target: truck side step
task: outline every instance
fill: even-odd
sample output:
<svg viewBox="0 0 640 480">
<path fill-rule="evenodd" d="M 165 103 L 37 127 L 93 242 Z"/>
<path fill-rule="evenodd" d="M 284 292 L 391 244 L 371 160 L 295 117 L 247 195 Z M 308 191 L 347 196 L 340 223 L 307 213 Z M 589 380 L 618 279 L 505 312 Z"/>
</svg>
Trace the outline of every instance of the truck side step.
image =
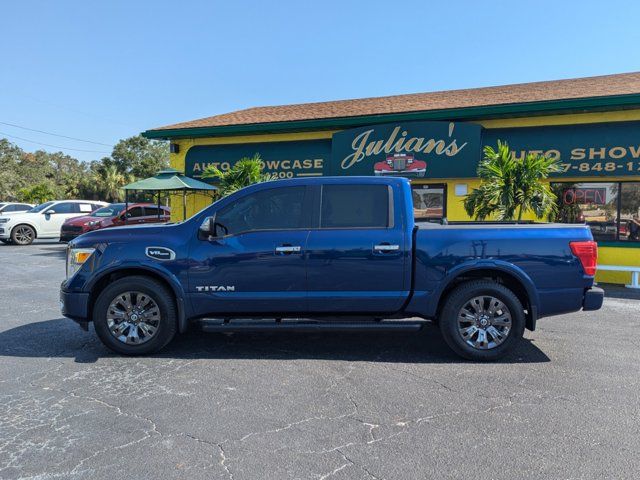
<svg viewBox="0 0 640 480">
<path fill-rule="evenodd" d="M 232 320 L 226 319 L 201 319 L 199 321 L 202 331 L 207 332 L 253 332 L 276 331 L 310 332 L 315 331 L 351 332 L 372 331 L 387 331 L 414 332 L 419 330 L 428 322 L 424 321 L 370 321 L 366 322 L 342 321 L 319 322 L 311 320 L 293 319 L 256 320 L 236 319 Z"/>
</svg>

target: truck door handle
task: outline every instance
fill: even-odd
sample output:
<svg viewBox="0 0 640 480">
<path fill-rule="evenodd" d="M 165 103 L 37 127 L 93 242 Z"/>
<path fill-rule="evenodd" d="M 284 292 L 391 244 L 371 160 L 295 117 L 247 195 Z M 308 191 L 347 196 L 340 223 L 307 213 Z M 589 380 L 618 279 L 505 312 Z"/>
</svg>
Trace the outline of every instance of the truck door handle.
<svg viewBox="0 0 640 480">
<path fill-rule="evenodd" d="M 279 246 L 275 248 L 276 253 L 289 254 L 293 253 L 297 253 L 301 251 L 301 247 L 300 246 L 296 246 L 290 245 L 284 244 L 286 245 Z"/>
<path fill-rule="evenodd" d="M 382 243 L 382 244 L 375 245 L 373 248 L 375 252 L 391 252 L 398 251 L 401 247 L 397 244 Z"/>
</svg>

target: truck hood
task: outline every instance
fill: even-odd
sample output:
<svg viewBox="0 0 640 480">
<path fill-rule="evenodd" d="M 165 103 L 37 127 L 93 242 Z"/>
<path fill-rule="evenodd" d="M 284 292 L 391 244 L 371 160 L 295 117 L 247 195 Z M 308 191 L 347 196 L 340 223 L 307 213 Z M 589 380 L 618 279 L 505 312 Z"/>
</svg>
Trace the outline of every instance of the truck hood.
<svg viewBox="0 0 640 480">
<path fill-rule="evenodd" d="M 100 244 L 121 243 L 125 242 L 129 243 L 151 242 L 156 244 L 161 241 L 162 237 L 176 235 L 174 229 L 182 224 L 173 224 L 153 225 L 147 225 L 121 226 L 110 228 L 95 230 L 84 234 L 71 241 L 69 245 L 73 248 L 90 248 Z"/>
</svg>

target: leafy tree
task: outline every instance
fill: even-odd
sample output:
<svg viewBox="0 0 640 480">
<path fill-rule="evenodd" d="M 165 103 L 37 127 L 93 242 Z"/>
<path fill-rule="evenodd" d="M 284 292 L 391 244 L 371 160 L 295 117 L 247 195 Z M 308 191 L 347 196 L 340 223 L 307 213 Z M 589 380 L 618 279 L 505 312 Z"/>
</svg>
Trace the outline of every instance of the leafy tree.
<svg viewBox="0 0 640 480">
<path fill-rule="evenodd" d="M 222 171 L 212 164 L 203 169 L 202 178 L 206 179 L 209 178 L 218 179 L 218 193 L 222 196 L 226 196 L 249 185 L 269 180 L 269 176 L 263 172 L 263 163 L 259 154 L 257 153 L 252 157 L 242 157 L 229 171 Z"/>
<path fill-rule="evenodd" d="M 119 141 L 113 149 L 111 157 L 103 159 L 102 163 L 106 165 L 115 165 L 120 172 L 124 174 L 131 174 L 137 178 L 146 178 L 154 175 L 160 170 L 169 167 L 169 151 L 168 144 L 165 142 L 150 140 L 139 135 Z"/>
<path fill-rule="evenodd" d="M 19 190 L 23 185 L 17 171 L 20 160 L 24 153 L 21 148 L 5 139 L 3 137 L 0 141 L 0 200 L 5 199 L 15 199 Z"/>
<path fill-rule="evenodd" d="M 125 174 L 119 171 L 115 165 L 108 165 L 98 169 L 100 170 L 93 175 L 99 192 L 101 193 L 104 200 L 111 202 L 116 202 L 121 201 L 124 197 L 122 187 L 132 181 L 131 175 Z"/>
<path fill-rule="evenodd" d="M 37 204 L 56 199 L 56 193 L 52 185 L 46 181 L 42 183 L 39 183 L 30 187 L 21 188 L 18 193 L 19 200 L 24 202 Z"/>
<path fill-rule="evenodd" d="M 527 154 L 522 160 L 514 158 L 507 143 L 499 141 L 497 150 L 490 146 L 484 147 L 484 157 L 478 168 L 478 175 L 481 181 L 480 186 L 472 191 L 465 199 L 464 206 L 467 213 L 479 220 L 484 220 L 489 217 L 494 217 L 500 220 L 521 220 L 524 213 L 530 211 L 539 219 L 556 212 L 556 196 L 548 182 L 542 181 L 548 178 L 551 173 L 559 171 L 558 161 L 546 157 L 534 154 Z"/>
<path fill-rule="evenodd" d="M 68 198 L 107 199 L 117 200 L 122 198 L 121 186 L 134 181 L 135 177 L 147 177 L 168 166 L 168 144 L 161 142 L 148 140 L 140 136 L 123 139 L 114 147 L 112 156 L 89 162 L 83 162 L 61 152 L 51 153 L 41 150 L 33 152 L 24 152 L 21 148 L 5 139 L 0 139 L 0 200 L 13 200 L 30 196 L 43 192 L 42 185 L 46 185 L 53 198 L 60 199 Z"/>
</svg>

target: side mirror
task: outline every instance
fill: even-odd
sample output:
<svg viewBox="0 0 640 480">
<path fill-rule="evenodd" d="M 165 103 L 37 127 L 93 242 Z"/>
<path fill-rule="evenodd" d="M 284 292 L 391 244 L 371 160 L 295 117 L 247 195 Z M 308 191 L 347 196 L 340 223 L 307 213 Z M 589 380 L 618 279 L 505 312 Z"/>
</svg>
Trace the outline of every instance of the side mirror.
<svg viewBox="0 0 640 480">
<path fill-rule="evenodd" d="M 45 210 L 45 215 L 49 215 L 57 213 L 54 211 L 56 210 L 50 209 L 46 211 Z"/>
<path fill-rule="evenodd" d="M 198 238 L 201 240 L 210 240 L 215 234 L 215 225 L 214 216 L 209 216 L 204 219 L 198 230 Z"/>
</svg>

